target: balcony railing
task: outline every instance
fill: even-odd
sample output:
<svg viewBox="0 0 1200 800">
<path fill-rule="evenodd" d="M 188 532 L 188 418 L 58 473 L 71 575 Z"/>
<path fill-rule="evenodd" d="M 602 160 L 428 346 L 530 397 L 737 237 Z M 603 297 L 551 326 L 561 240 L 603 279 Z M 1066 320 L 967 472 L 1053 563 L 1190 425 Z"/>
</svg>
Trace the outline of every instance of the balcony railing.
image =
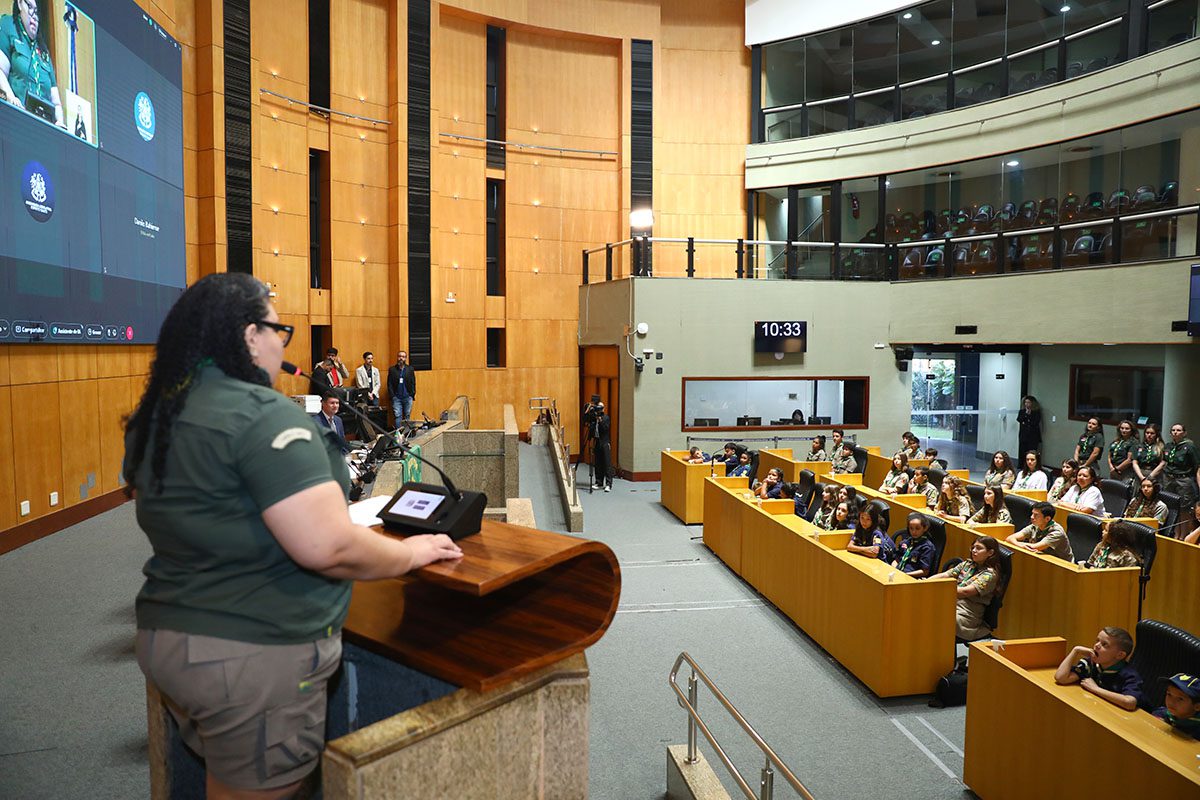
<svg viewBox="0 0 1200 800">
<path fill-rule="evenodd" d="M 849 280 L 892 281 L 963 277 L 1163 261 L 1198 256 L 1197 220 L 1200 204 L 1113 215 L 1044 226 L 953 235 L 926 234 L 923 238 L 897 242 L 831 242 L 638 236 L 582 251 L 582 283 L 625 277 L 695 277 L 775 280 Z"/>
</svg>

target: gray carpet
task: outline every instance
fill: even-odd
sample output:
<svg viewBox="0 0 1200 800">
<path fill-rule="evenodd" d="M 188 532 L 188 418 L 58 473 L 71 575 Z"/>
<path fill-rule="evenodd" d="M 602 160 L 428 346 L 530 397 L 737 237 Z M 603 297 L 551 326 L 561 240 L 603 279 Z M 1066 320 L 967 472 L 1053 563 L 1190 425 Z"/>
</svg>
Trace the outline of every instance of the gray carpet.
<svg viewBox="0 0 1200 800">
<path fill-rule="evenodd" d="M 666 681 L 678 652 L 688 651 L 819 799 L 872 797 L 884 789 L 895 798 L 960 798 L 969 795 L 953 775 L 961 775 L 964 711 L 927 709 L 924 698 L 880 702 L 699 543 L 700 526 L 684 527 L 658 503 L 659 484 L 616 481 L 612 493 L 583 494 L 586 535 L 611 545 L 624 569 L 620 611 L 606 636 L 588 652 L 592 671 L 590 795 L 599 799 L 660 798 L 665 790 L 665 746 L 686 741 L 686 720 Z M 133 798 L 148 794 L 143 683 L 132 653 L 133 603 L 149 548 L 135 524 L 132 505 L 127 505 L 0 557 L 0 604 L 8 615 L 0 699 L 0 798 Z M 521 445 L 521 495 L 532 498 L 540 527 L 562 530 L 565 526 L 544 450 Z M 753 787 L 763 762 L 743 733 L 702 689 L 699 704 L 716 735 Z M 732 793 L 734 786 L 706 744 L 702 748 Z M 796 796 L 779 777 L 775 797 Z"/>
</svg>

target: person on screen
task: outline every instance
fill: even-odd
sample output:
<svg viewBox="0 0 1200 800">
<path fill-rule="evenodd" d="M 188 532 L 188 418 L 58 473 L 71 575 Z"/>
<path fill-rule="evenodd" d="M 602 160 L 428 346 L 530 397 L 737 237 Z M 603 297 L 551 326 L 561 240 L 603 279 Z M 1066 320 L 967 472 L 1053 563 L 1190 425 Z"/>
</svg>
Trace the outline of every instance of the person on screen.
<svg viewBox="0 0 1200 800">
<path fill-rule="evenodd" d="M 65 129 L 65 120 L 51 55 L 41 24 L 42 15 L 38 0 L 14 0 L 11 15 L 0 15 L 0 98 L 11 104 L 41 115 L 38 109 L 52 107 L 55 124 Z"/>
<path fill-rule="evenodd" d="M 341 630 L 349 609 L 352 582 L 393 578 L 441 559 L 461 558 L 462 550 L 446 535 L 387 536 L 353 523 L 346 508 L 350 479 L 343 458 L 299 406 L 272 387 L 294 329 L 280 323 L 266 284 L 245 273 L 218 273 L 204 277 L 185 290 L 163 321 L 144 394 L 125 424 L 125 455 L 121 470 L 141 528 L 154 551 L 142 569 L 145 579 L 136 600 L 136 658 L 147 681 L 161 693 L 185 743 L 204 761 L 208 797 L 294 797 L 318 765 L 324 747 L 328 681 L 341 663 Z M 264 740 L 264 719 L 271 719 L 271 736 Z"/>
<path fill-rule="evenodd" d="M 1024 490 L 1035 490 L 1039 491 L 1046 490 L 1048 482 L 1047 475 L 1041 468 L 1040 456 L 1036 450 L 1029 450 L 1024 455 L 1024 464 L 1022 468 L 1017 474 L 1012 489 L 1017 491 Z"/>
<path fill-rule="evenodd" d="M 811 461 L 830 461 L 825 449 L 826 439 L 825 435 L 817 435 L 812 439 L 810 452 L 807 456 L 806 460 Z"/>
<path fill-rule="evenodd" d="M 1055 672 L 1055 682 L 1061 685 L 1080 684 L 1085 690 L 1127 711 L 1135 711 L 1142 692 L 1142 677 L 1126 662 L 1133 650 L 1134 644 L 1132 637 L 1125 629 L 1114 626 L 1107 626 L 1098 633 L 1096 642 L 1092 647 L 1076 646 L 1068 653 Z"/>
<path fill-rule="evenodd" d="M 1138 494 L 1133 497 L 1122 515 L 1127 518 L 1156 518 L 1160 526 L 1165 524 L 1169 511 L 1167 505 L 1159 497 L 1161 486 L 1147 477 L 1140 482 Z"/>
</svg>

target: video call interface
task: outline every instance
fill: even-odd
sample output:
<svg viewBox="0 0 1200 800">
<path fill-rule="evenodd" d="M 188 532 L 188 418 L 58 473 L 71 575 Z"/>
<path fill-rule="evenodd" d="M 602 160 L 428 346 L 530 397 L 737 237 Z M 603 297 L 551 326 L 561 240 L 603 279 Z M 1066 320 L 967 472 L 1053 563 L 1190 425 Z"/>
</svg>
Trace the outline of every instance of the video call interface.
<svg viewBox="0 0 1200 800">
<path fill-rule="evenodd" d="M 154 343 L 166 313 L 184 289 L 185 277 L 181 45 L 131 0 L 0 0 L 0 214 L 0 344 L 26 342 L 113 344 Z"/>
</svg>

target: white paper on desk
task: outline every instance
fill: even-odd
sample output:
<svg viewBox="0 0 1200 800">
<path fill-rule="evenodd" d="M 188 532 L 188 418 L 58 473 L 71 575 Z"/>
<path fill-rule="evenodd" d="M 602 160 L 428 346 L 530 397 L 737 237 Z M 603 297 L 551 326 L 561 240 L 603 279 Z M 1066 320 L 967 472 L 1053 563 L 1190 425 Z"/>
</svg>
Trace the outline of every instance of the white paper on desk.
<svg viewBox="0 0 1200 800">
<path fill-rule="evenodd" d="M 350 518 L 354 524 L 370 527 L 383 524 L 378 515 L 385 505 L 392 499 L 390 495 L 369 498 L 349 505 Z"/>
</svg>

